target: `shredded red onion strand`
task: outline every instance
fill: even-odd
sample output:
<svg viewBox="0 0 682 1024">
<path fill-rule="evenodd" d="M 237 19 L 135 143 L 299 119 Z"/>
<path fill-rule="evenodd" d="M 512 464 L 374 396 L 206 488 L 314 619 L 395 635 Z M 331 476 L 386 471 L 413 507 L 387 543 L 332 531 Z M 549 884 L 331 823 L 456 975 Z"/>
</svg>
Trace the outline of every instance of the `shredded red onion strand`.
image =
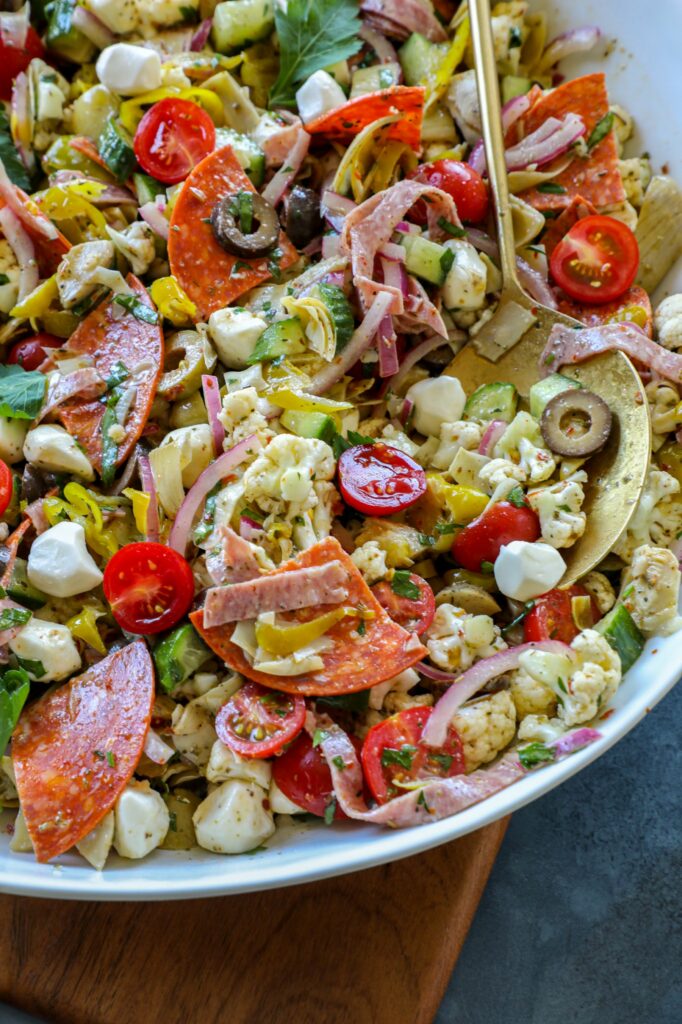
<svg viewBox="0 0 682 1024">
<path fill-rule="evenodd" d="M 72 24 L 86 36 L 100 51 L 114 42 L 115 36 L 103 22 L 91 11 L 77 5 L 73 10 L 72 17 Z"/>
<path fill-rule="evenodd" d="M 207 18 L 202 21 L 191 39 L 189 50 L 193 52 L 198 52 L 202 50 L 208 41 L 212 26 L 213 18 Z"/>
<path fill-rule="evenodd" d="M 223 444 L 225 437 L 225 430 L 219 418 L 222 408 L 218 378 L 213 375 L 202 375 L 202 388 L 214 445 L 215 454 L 219 456 L 223 449 Z"/>
<path fill-rule="evenodd" d="M 146 453 L 139 451 L 137 461 L 142 490 L 149 496 L 149 502 L 146 521 L 146 540 L 153 542 L 158 542 L 160 535 L 160 526 L 158 502 L 154 478 L 149 459 Z"/>
<path fill-rule="evenodd" d="M 296 140 L 286 157 L 284 163 L 263 190 L 262 195 L 265 200 L 275 207 L 280 202 L 289 186 L 298 172 L 308 151 L 310 143 L 310 135 L 301 128 L 298 132 Z"/>
</svg>

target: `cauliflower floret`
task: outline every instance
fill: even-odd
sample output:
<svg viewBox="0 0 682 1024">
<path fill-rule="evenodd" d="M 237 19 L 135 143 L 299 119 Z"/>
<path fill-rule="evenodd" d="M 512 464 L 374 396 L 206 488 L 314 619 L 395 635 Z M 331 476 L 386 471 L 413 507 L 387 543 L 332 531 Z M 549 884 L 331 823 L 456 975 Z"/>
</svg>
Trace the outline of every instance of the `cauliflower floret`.
<svg viewBox="0 0 682 1024">
<path fill-rule="evenodd" d="M 656 337 L 659 343 L 668 349 L 675 350 L 682 348 L 682 292 L 667 297 L 657 307 L 654 314 L 654 324 Z"/>
<path fill-rule="evenodd" d="M 644 199 L 644 193 L 651 180 L 651 167 L 648 159 L 637 157 L 619 161 L 619 167 L 627 200 L 636 207 L 640 207 Z"/>
<path fill-rule="evenodd" d="M 610 582 L 606 576 L 600 572 L 593 571 L 586 574 L 580 581 L 595 601 L 601 615 L 605 615 L 614 606 L 616 599 L 614 590 Z"/>
<path fill-rule="evenodd" d="M 478 660 L 489 656 L 506 648 L 506 644 L 501 637 L 500 630 L 489 616 L 469 614 L 462 609 L 444 602 L 437 610 L 433 621 L 423 638 L 429 651 L 430 658 L 437 666 L 449 671 L 465 670 Z"/>
<path fill-rule="evenodd" d="M 551 742 L 563 734 L 564 729 L 557 719 L 550 720 L 547 715 L 531 714 L 524 718 L 519 727 L 518 734 L 519 741 L 539 742 L 546 744 Z"/>
<path fill-rule="evenodd" d="M 491 503 L 503 500 L 516 486 L 527 483 L 527 474 L 524 468 L 503 458 L 495 458 L 483 465 L 479 472 L 479 478 L 486 490 L 491 496 Z"/>
<path fill-rule="evenodd" d="M 469 772 L 494 759 L 513 739 L 516 727 L 516 709 L 510 691 L 503 690 L 497 693 L 480 698 L 459 709 L 452 722 L 463 743 L 466 771 Z"/>
<path fill-rule="evenodd" d="M 275 436 L 244 473 L 243 480 L 245 497 L 250 501 L 256 501 L 264 510 L 273 511 L 280 501 L 296 503 L 301 509 L 313 508 L 319 501 L 314 489 L 314 481 L 331 481 L 336 470 L 332 449 L 322 440 L 302 438 L 287 434 Z"/>
<path fill-rule="evenodd" d="M 519 412 L 509 425 L 495 447 L 493 454 L 496 458 L 505 458 L 522 467 L 533 484 L 550 478 L 556 468 L 556 463 L 550 451 L 546 448 L 537 422 L 528 412 Z"/>
<path fill-rule="evenodd" d="M 549 716 L 555 714 L 557 703 L 555 696 L 550 686 L 544 680 L 532 675 L 522 667 L 521 667 L 512 674 L 510 691 L 515 705 L 519 721 L 523 720 L 528 716 Z"/>
<path fill-rule="evenodd" d="M 366 582 L 370 585 L 386 577 L 388 571 L 385 552 L 376 541 L 368 541 L 355 549 L 350 557 L 363 576 Z"/>
<path fill-rule="evenodd" d="M 396 694 L 406 695 L 419 681 L 419 675 L 415 670 L 410 668 L 382 683 L 376 685 L 369 690 L 369 709 L 380 711 L 389 695 Z"/>
<path fill-rule="evenodd" d="M 259 400 L 258 393 L 255 387 L 246 387 L 242 389 L 225 395 L 222 402 L 222 409 L 219 415 L 220 421 L 225 429 L 226 434 L 224 445 L 226 450 L 251 434 L 258 434 L 263 440 L 267 435 L 267 420 L 259 408 Z"/>
<path fill-rule="evenodd" d="M 414 458 L 419 450 L 419 446 L 410 439 L 408 435 L 391 424 L 389 424 L 383 428 L 381 436 L 389 445 L 402 451 Z"/>
<path fill-rule="evenodd" d="M 435 453 L 431 458 L 431 464 L 435 469 L 445 470 L 449 468 L 458 452 L 462 448 L 469 451 L 477 450 L 481 442 L 483 430 L 482 426 L 475 422 L 459 420 L 454 422 L 441 424 L 438 447 Z"/>
<path fill-rule="evenodd" d="M 644 545 L 653 544 L 662 547 L 667 547 L 682 529 L 682 502 L 676 496 L 680 490 L 680 484 L 673 476 L 662 470 L 650 468 L 638 505 L 625 533 L 614 546 L 613 552 L 626 562 L 630 562 L 636 549 Z"/>
<path fill-rule="evenodd" d="M 586 523 L 586 514 L 581 511 L 585 497 L 582 485 L 587 479 L 587 474 L 581 470 L 569 479 L 560 481 L 550 486 L 528 492 L 528 501 L 540 519 L 541 535 L 542 539 L 555 548 L 566 548 L 571 546 L 584 534 Z"/>
<path fill-rule="evenodd" d="M 650 409 L 653 436 L 652 441 L 652 451 L 657 451 L 665 442 L 668 434 L 677 431 L 682 424 L 682 403 L 676 387 L 668 382 L 652 381 L 647 384 L 645 389 Z M 681 306 L 681 326 L 682 324 L 682 304 Z"/>
<path fill-rule="evenodd" d="M 668 549 L 643 545 L 634 552 L 631 563 L 623 575 L 621 599 L 645 637 L 659 634 L 668 635 L 682 627 L 682 619 L 678 614 L 678 607 L 680 583 L 680 571 L 677 557 Z"/>
<path fill-rule="evenodd" d="M 128 262 L 133 273 L 140 276 L 146 273 L 156 258 L 153 229 L 143 221 L 136 221 L 122 231 L 117 231 L 110 227 L 107 228 L 108 233 L 116 248 Z"/>
</svg>

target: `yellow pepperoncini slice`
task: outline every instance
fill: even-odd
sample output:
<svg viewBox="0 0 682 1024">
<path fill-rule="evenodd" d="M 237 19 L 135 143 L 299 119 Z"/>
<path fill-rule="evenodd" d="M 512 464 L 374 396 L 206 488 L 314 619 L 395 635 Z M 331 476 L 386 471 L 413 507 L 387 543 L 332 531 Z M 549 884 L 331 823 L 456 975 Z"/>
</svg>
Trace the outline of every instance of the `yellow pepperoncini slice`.
<svg viewBox="0 0 682 1024">
<path fill-rule="evenodd" d="M 34 198 L 42 213 L 55 222 L 69 222 L 63 226 L 63 233 L 74 243 L 100 238 L 108 238 L 106 219 L 101 212 L 88 200 L 95 197 L 107 187 L 103 182 L 74 182 L 56 186 L 52 186 L 46 190 L 36 194 Z"/>
<path fill-rule="evenodd" d="M 176 326 L 186 326 L 194 323 L 197 316 L 197 310 L 196 306 L 177 282 L 173 276 L 156 279 L 151 285 L 150 292 L 152 300 L 164 318 L 168 320 Z"/>
<path fill-rule="evenodd" d="M 90 607 L 84 607 L 81 611 L 68 620 L 66 624 L 73 636 L 82 640 L 102 655 L 106 655 L 107 649 L 96 626 L 96 619 L 105 614 Z"/>
<path fill-rule="evenodd" d="M 199 86 L 191 86 L 185 89 L 170 86 L 159 88 L 126 101 L 121 104 L 119 115 L 120 123 L 133 136 L 144 113 L 144 108 L 152 105 L 160 100 L 171 97 L 190 100 L 203 108 L 217 125 L 224 125 L 224 109 L 219 97 L 214 93 Z"/>
<path fill-rule="evenodd" d="M 592 598 L 588 595 L 580 595 L 571 597 L 571 609 L 573 621 L 576 627 L 580 630 L 589 629 L 593 627 L 592 602 Z"/>
<path fill-rule="evenodd" d="M 256 640 L 259 646 L 269 653 L 281 656 L 289 655 L 320 638 L 339 622 L 350 615 L 367 619 L 374 617 L 374 613 L 368 610 L 343 607 L 327 612 L 307 622 L 281 625 L 257 621 L 255 629 Z"/>
<path fill-rule="evenodd" d="M 628 305 L 618 310 L 607 318 L 607 323 L 618 323 L 622 322 L 633 323 L 643 329 L 647 326 L 649 319 L 648 313 L 642 306 L 636 305 Z"/>
<path fill-rule="evenodd" d="M 131 488 L 125 488 L 122 493 L 131 500 L 134 520 L 137 528 L 140 534 L 146 535 L 147 529 L 147 517 L 150 501 L 150 497 L 148 493 Z"/>
<path fill-rule="evenodd" d="M 353 407 L 351 403 L 344 401 L 337 401 L 324 397 L 301 393 L 288 388 L 281 388 L 267 395 L 268 400 L 283 409 L 304 412 L 316 412 L 332 415 L 351 410 Z"/>
<path fill-rule="evenodd" d="M 40 284 L 11 309 L 9 315 L 13 317 L 30 319 L 43 316 L 58 297 L 57 277 L 53 275 Z"/>
<path fill-rule="evenodd" d="M 464 58 L 470 36 L 470 25 L 469 18 L 465 17 L 458 27 L 449 49 L 438 69 L 433 80 L 421 82 L 427 87 L 427 102 L 431 102 L 440 96 L 447 88 L 457 68 Z"/>
<path fill-rule="evenodd" d="M 105 527 L 101 510 L 94 496 L 83 486 L 71 481 L 64 489 L 64 499 L 56 498 L 46 498 L 43 505 L 46 517 L 51 526 L 67 518 L 83 526 L 88 546 L 102 557 L 109 558 L 118 551 L 119 545 L 112 531 Z"/>
</svg>

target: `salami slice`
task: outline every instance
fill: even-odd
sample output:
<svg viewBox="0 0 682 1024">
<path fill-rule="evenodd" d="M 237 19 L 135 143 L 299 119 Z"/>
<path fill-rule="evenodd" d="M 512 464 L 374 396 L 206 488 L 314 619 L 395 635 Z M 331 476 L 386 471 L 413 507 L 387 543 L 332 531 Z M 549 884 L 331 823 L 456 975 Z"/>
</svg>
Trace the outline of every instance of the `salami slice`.
<svg viewBox="0 0 682 1024">
<path fill-rule="evenodd" d="M 364 626 L 359 630 L 360 619 L 350 616 L 335 625 L 325 635 L 334 645 L 332 649 L 320 654 L 325 666 L 318 672 L 282 677 L 259 672 L 248 663 L 241 648 L 231 642 L 234 624 L 205 628 L 203 624 L 203 609 L 190 614 L 193 624 L 209 647 L 232 669 L 267 687 L 290 693 L 318 696 L 348 693 L 367 689 L 400 673 L 422 659 L 427 653 L 417 638 L 392 621 L 373 595 L 353 562 L 334 538 L 329 538 L 318 543 L 274 571 L 278 574 L 339 561 L 347 573 L 347 597 L 343 602 L 344 606 L 360 608 L 374 616 L 363 620 Z M 305 622 L 331 610 L 330 604 L 280 614 L 281 621 Z"/>
<path fill-rule="evenodd" d="M 562 171 L 553 180 L 567 190 L 561 194 L 547 193 L 534 188 L 521 193 L 520 197 L 540 210 L 560 210 L 570 205 L 573 198 L 578 195 L 600 209 L 623 202 L 626 197 L 619 169 L 616 143 L 612 130 L 583 157 L 578 156 Z M 568 112 L 581 116 L 586 127 L 585 142 L 589 139 L 595 127 L 610 112 L 604 73 L 597 73 L 571 80 L 544 94 L 516 123 L 517 139 L 538 129 L 549 117 L 563 118 Z"/>
<path fill-rule="evenodd" d="M 71 337 L 68 344 L 69 351 L 75 354 L 87 354 L 93 358 L 95 368 L 102 379 L 106 382 L 121 363 L 130 375 L 121 384 L 135 388 L 134 399 L 124 422 L 125 438 L 118 446 L 115 462 L 119 465 L 128 459 L 146 425 L 163 369 L 163 334 L 160 326 L 140 319 L 114 302 L 103 302 L 86 317 Z M 105 400 L 85 400 L 76 398 L 59 408 L 58 416 L 64 426 L 82 445 L 94 467 L 101 471 L 102 459 L 101 423 L 106 407 Z M 152 303 L 144 287 L 136 277 L 130 274 L 126 280 L 143 304 L 153 309 Z"/>
<path fill-rule="evenodd" d="M 38 862 L 46 862 L 65 852 L 95 828 L 111 809 L 132 775 L 142 753 L 150 723 L 154 694 L 154 674 L 152 661 L 144 642 L 138 641 L 104 659 L 79 676 L 33 703 L 23 713 L 12 738 L 12 755 L 20 803 Z"/>
<path fill-rule="evenodd" d="M 648 337 L 653 337 L 653 318 L 650 298 L 645 290 L 638 286 L 633 286 L 620 298 L 609 303 L 598 305 L 583 305 L 564 297 L 558 299 L 558 308 L 563 312 L 579 320 L 588 327 L 594 327 L 609 323 L 624 322 L 634 322 L 644 330 Z M 639 322 L 643 312 L 645 322 Z"/>
<path fill-rule="evenodd" d="M 228 253 L 216 241 L 209 219 L 216 203 L 228 195 L 243 191 L 255 192 L 253 185 L 244 172 L 230 147 L 226 146 L 209 155 L 196 165 L 184 183 L 173 208 L 169 233 L 168 250 L 171 271 L 176 280 L 196 306 L 198 320 L 205 320 L 216 310 L 226 306 L 243 293 L 273 277 L 298 259 L 298 254 L 282 231 L 278 248 L 268 256 L 247 260 Z"/>
<path fill-rule="evenodd" d="M 400 120 L 386 131 L 386 139 L 404 142 L 417 151 L 421 145 L 421 132 L 425 92 L 423 87 L 394 86 L 383 90 L 356 97 L 343 105 L 324 114 L 305 126 L 309 134 L 320 134 L 331 140 L 347 141 L 378 119 L 393 114 L 401 114 Z"/>
</svg>

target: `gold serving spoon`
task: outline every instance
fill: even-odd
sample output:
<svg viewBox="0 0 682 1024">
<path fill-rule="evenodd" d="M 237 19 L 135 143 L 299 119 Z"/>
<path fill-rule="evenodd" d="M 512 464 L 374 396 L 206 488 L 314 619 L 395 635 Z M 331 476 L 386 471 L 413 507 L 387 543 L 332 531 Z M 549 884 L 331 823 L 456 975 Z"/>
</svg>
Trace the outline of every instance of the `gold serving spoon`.
<svg viewBox="0 0 682 1024">
<path fill-rule="evenodd" d="M 580 329 L 581 323 L 534 301 L 523 291 L 517 275 L 515 242 L 509 197 L 497 73 L 493 44 L 489 0 L 469 0 L 469 11 L 487 169 L 494 206 L 503 286 L 498 310 L 473 341 L 458 354 L 445 372 L 459 379 L 467 395 L 481 385 L 499 381 L 513 383 L 522 397 L 527 397 L 531 385 L 539 379 L 538 362 L 554 323 Z M 651 443 L 650 417 L 643 386 L 629 359 L 620 352 L 611 352 L 570 367 L 567 374 L 604 399 L 613 414 L 613 428 L 605 449 L 590 458 L 585 466 L 589 476 L 584 507 L 587 517 L 586 534 L 571 547 L 560 552 L 568 565 L 561 585 L 575 581 L 603 561 L 625 530 L 641 494 L 650 459 Z M 496 318 L 511 317 L 528 326 L 520 341 L 506 352 L 494 344 Z"/>
</svg>

